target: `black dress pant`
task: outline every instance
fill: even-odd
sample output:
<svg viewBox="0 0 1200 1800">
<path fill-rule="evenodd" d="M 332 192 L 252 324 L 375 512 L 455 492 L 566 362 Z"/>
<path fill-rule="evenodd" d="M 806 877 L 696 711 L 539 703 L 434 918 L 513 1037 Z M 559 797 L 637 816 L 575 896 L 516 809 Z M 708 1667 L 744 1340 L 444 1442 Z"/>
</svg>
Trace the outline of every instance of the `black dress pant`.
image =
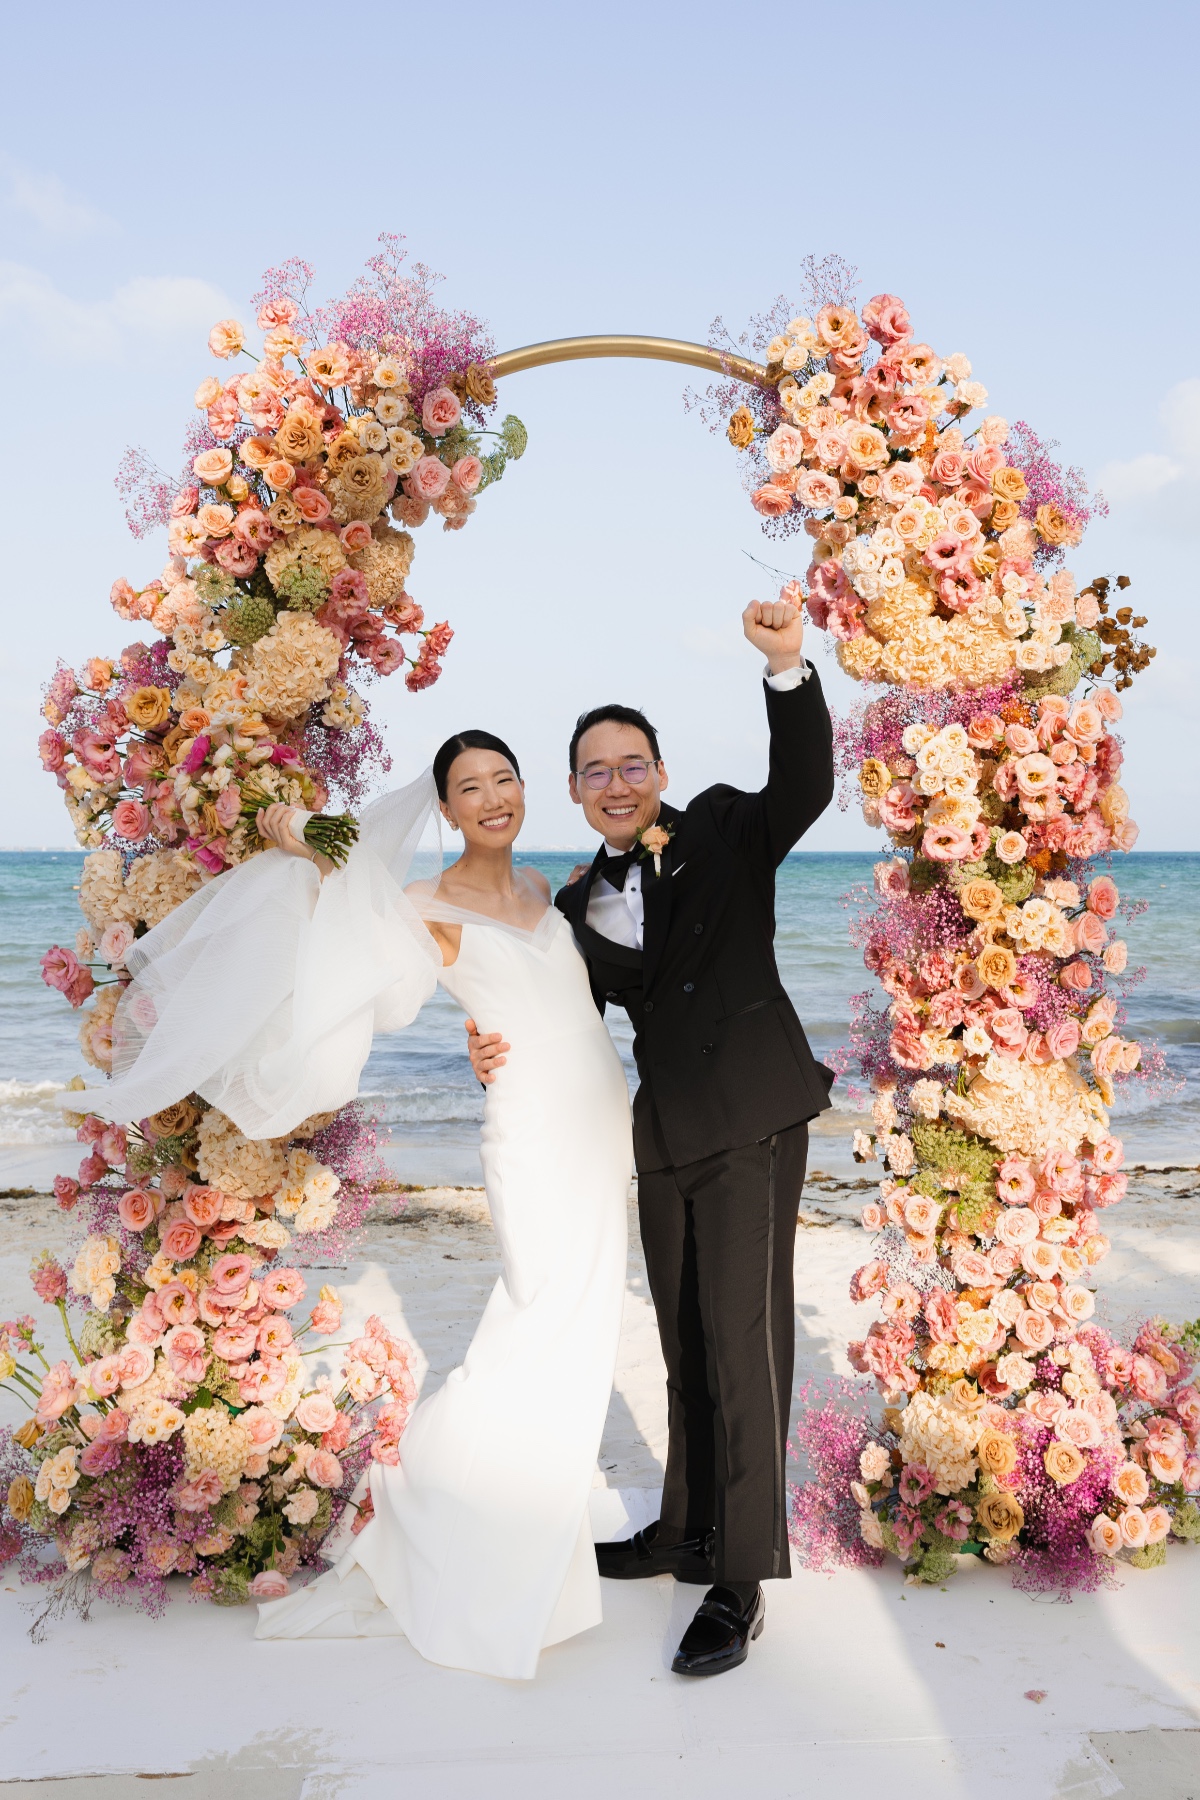
<svg viewBox="0 0 1200 1800">
<path fill-rule="evenodd" d="M 659 1539 L 666 1544 L 716 1529 L 716 1579 L 744 1582 L 789 1576 L 785 1464 L 794 1364 L 793 1254 L 808 1148 L 807 1123 L 685 1166 L 648 1170 L 638 1176 L 641 1234 L 667 1372 L 669 1443 Z"/>
</svg>

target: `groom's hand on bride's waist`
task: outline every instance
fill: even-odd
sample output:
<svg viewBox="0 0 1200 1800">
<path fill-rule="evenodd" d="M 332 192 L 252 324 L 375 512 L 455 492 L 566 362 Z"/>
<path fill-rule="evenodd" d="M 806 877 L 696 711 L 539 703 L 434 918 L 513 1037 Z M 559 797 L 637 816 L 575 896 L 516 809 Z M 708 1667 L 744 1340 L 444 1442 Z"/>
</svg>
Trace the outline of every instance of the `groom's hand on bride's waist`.
<svg viewBox="0 0 1200 1800">
<path fill-rule="evenodd" d="M 482 1084 L 487 1085 L 494 1079 L 495 1071 L 504 1066 L 506 1062 L 505 1054 L 511 1047 L 498 1032 L 484 1034 L 480 1032 L 474 1019 L 467 1019 L 465 1023 L 471 1065 L 476 1076 Z"/>
</svg>

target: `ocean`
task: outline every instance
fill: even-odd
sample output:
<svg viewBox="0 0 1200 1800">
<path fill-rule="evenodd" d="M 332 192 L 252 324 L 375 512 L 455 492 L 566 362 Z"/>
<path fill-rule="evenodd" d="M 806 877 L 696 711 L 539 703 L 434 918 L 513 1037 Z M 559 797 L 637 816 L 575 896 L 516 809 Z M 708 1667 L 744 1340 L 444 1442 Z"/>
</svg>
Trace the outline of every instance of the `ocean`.
<svg viewBox="0 0 1200 1800">
<path fill-rule="evenodd" d="M 52 1097 L 66 1080 L 85 1069 L 77 1044 L 77 1020 L 62 997 L 43 986 L 38 959 L 50 943 L 72 944 L 81 921 L 75 891 L 83 853 L 66 851 L 0 851 L 0 1178 L 12 1185 L 41 1185 L 55 1172 L 72 1172 L 80 1153 L 60 1120 Z M 1163 1092 L 1121 1101 L 1113 1117 L 1132 1161 L 1196 1164 L 1200 1150 L 1200 853 L 1134 853 L 1113 863 L 1123 898 L 1148 901 L 1148 910 L 1124 927 L 1132 966 L 1147 970 L 1130 1001 L 1127 1034 L 1162 1044 L 1172 1078 Z M 482 1093 L 469 1071 L 460 1011 L 440 989 L 411 1028 L 378 1040 L 364 1074 L 363 1095 L 380 1120 L 389 1162 L 401 1179 L 423 1184 L 480 1180 L 476 1144 Z M 876 853 L 799 853 L 789 856 L 778 875 L 778 965 L 817 1054 L 827 1059 L 847 1039 L 850 996 L 873 984 L 848 938 L 849 896 L 869 883 Z M 557 887 L 584 853 L 529 851 L 517 859 L 542 870 Z M 623 1013 L 608 1015 L 631 1078 L 630 1033 Z M 824 1145 L 820 1160 L 826 1168 L 845 1160 L 845 1143 Z M 834 1093 L 841 1111 L 853 1109 L 843 1080 Z"/>
</svg>

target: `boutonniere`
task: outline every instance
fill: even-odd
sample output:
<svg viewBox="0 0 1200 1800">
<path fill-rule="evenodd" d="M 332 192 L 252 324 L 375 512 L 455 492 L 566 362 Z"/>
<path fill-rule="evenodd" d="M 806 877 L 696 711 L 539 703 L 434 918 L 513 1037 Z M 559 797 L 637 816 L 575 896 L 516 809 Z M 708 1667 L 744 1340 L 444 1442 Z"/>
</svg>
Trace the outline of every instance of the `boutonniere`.
<svg viewBox="0 0 1200 1800">
<path fill-rule="evenodd" d="M 637 831 L 636 836 L 641 847 L 640 856 L 652 855 L 656 879 L 661 873 L 661 857 L 674 835 L 674 826 L 653 825 Z"/>
</svg>

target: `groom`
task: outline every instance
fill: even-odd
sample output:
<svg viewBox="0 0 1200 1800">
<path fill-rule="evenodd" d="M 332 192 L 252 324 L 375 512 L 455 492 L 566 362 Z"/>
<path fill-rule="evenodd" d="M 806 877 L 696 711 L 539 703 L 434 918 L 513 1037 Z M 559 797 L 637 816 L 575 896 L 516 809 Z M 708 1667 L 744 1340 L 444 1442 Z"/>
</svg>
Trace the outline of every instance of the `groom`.
<svg viewBox="0 0 1200 1800">
<path fill-rule="evenodd" d="M 627 1542 L 596 1545 L 601 1575 L 624 1580 L 665 1574 L 711 1587 L 672 1662 L 679 1674 L 712 1675 L 743 1662 L 766 1612 L 760 1580 L 789 1576 L 784 1460 L 792 1391 L 794 1340 L 793 1251 L 807 1152 L 807 1121 L 827 1107 L 832 1074 L 815 1061 L 777 970 L 773 946 L 775 869 L 829 803 L 833 790 L 831 726 L 817 674 L 801 656 L 803 620 L 791 605 L 754 603 L 742 615 L 746 638 L 766 657 L 765 697 L 770 735 L 768 783 L 755 794 L 718 784 L 677 810 L 661 799 L 669 781 L 651 722 L 633 708 L 605 705 L 581 716 L 571 741 L 569 792 L 604 841 L 591 867 L 577 872 L 555 899 L 587 960 L 596 1003 L 624 1006 L 634 1026 L 639 1085 L 633 1111 L 641 1232 L 667 1373 L 669 1444 L 660 1520 Z M 486 1081 L 509 1047 L 495 1034 L 470 1038 L 475 1072 Z"/>
</svg>

